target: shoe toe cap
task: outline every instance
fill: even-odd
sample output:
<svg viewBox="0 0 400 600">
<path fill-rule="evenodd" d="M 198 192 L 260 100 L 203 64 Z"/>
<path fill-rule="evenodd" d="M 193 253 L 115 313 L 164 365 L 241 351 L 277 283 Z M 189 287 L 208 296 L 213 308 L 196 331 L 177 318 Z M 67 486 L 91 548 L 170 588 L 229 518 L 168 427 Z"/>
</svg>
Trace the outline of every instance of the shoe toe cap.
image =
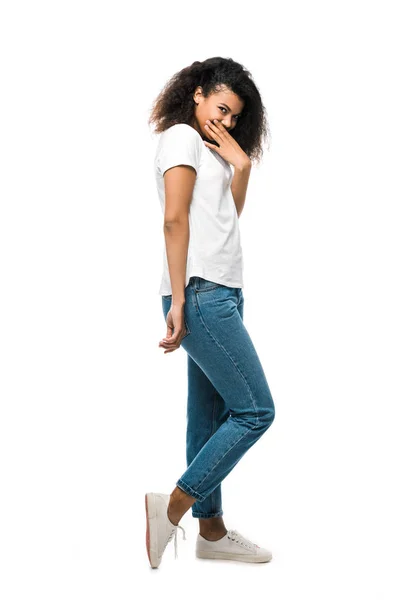
<svg viewBox="0 0 400 600">
<path fill-rule="evenodd" d="M 259 547 L 258 549 L 257 547 L 257 555 L 264 559 L 266 562 L 272 559 L 272 552 L 267 549 Z"/>
</svg>

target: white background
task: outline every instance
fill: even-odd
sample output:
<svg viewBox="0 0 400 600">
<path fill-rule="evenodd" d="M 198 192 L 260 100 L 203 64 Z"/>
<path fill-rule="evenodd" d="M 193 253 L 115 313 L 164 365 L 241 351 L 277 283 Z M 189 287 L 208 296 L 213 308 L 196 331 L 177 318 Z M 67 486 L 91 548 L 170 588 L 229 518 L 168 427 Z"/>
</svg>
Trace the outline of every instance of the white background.
<svg viewBox="0 0 400 600">
<path fill-rule="evenodd" d="M 1 360 L 0 471 L 0 596 L 5 600 L 34 598 L 49 599 L 213 598 L 330 599 L 396 600 L 400 597 L 398 489 L 399 369 L 399 145 L 398 26 L 394 2 L 314 1 L 162 3 L 68 1 L 2 2 L 0 17 L 1 102 L 0 327 Z M 261 565 L 195 559 L 194 552 L 198 524 L 189 511 L 181 521 L 187 540 L 178 529 L 178 561 L 171 542 L 157 571 L 150 568 L 145 549 L 145 491 L 170 493 L 185 468 L 186 354 L 182 348 L 166 356 L 157 344 L 166 332 L 158 291 L 162 264 L 162 218 L 153 175 L 153 156 L 157 139 L 147 124 L 152 102 L 173 73 L 192 63 L 215 55 L 233 58 L 251 71 L 269 115 L 271 146 L 259 167 L 253 167 L 246 202 L 240 221 L 245 264 L 244 319 L 263 364 L 277 410 L 273 425 L 223 482 L 224 522 L 273 552 L 272 562 Z"/>
</svg>

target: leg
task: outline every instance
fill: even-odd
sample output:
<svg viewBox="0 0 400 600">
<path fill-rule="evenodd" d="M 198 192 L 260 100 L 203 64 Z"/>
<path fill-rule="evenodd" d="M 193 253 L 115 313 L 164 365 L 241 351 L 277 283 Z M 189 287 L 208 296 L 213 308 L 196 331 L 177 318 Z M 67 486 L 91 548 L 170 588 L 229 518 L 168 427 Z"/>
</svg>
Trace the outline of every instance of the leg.
<svg viewBox="0 0 400 600">
<path fill-rule="evenodd" d="M 181 490 L 192 496 L 202 504 L 234 467 L 243 455 L 261 436 L 271 425 L 275 414 L 273 401 L 263 369 L 251 339 L 243 323 L 238 307 L 243 298 L 241 290 L 221 285 L 216 285 L 199 278 L 195 278 L 194 284 L 188 286 L 185 312 L 191 333 L 182 340 L 181 345 L 200 368 L 224 400 L 228 408 L 230 415 L 209 439 L 191 462 L 186 471 L 176 483 Z"/>
<path fill-rule="evenodd" d="M 168 519 L 175 525 L 177 525 L 182 517 L 196 501 L 196 499 L 182 491 L 179 487 L 175 487 L 170 496 L 170 500 L 167 511 Z M 206 540 L 213 541 L 219 539 L 225 535 L 227 531 L 224 524 L 222 516 L 206 519 L 199 519 L 200 533 Z"/>
<path fill-rule="evenodd" d="M 188 466 L 208 440 L 229 416 L 229 411 L 223 399 L 198 365 L 188 354 L 187 357 L 188 392 L 187 407 L 186 461 Z M 172 491 L 168 511 L 168 515 L 172 523 L 177 524 L 185 512 L 192 506 L 192 516 L 199 519 L 200 533 L 207 539 L 211 539 L 217 535 L 221 537 L 227 532 L 222 517 L 221 485 L 218 485 L 206 500 L 200 502 L 177 487 Z M 170 307 L 170 298 L 162 301 L 164 317 L 165 319 Z M 242 307 L 238 310 L 242 316 Z"/>
<path fill-rule="evenodd" d="M 171 498 L 171 505 L 177 507 L 176 524 L 181 517 L 197 500 L 202 502 L 214 491 L 243 455 L 259 438 L 268 429 L 274 418 L 274 406 L 265 375 L 252 342 L 242 322 L 243 296 L 241 290 L 220 285 L 195 277 L 186 289 L 185 315 L 190 327 L 191 333 L 182 340 L 181 344 L 189 355 L 200 368 L 227 404 L 230 415 L 206 443 L 190 464 L 186 472 L 179 479 Z M 163 308 L 165 317 L 170 307 L 171 297 L 163 297 Z"/>
<path fill-rule="evenodd" d="M 229 410 L 223 399 L 204 373 L 193 359 L 188 354 L 188 386 L 187 433 L 187 465 L 188 467 L 203 446 L 229 416 Z M 222 538 L 227 532 L 223 518 L 221 491 L 220 483 L 203 502 L 196 501 L 192 506 L 192 516 L 199 519 L 199 533 L 206 539 L 212 541 Z M 237 309 L 242 321 L 243 319 L 244 295 L 240 294 Z"/>
<path fill-rule="evenodd" d="M 188 393 L 187 416 L 186 451 L 187 467 L 192 462 L 205 444 L 229 416 L 229 411 L 223 399 L 195 361 L 188 355 L 187 359 L 188 369 Z M 222 516 L 221 486 L 219 484 L 208 497 L 202 502 L 197 501 L 192 507 L 192 514 L 194 518 L 207 519 Z"/>
<path fill-rule="evenodd" d="M 205 444 L 229 416 L 229 410 L 223 399 L 195 361 L 188 354 L 187 358 L 188 372 L 188 390 L 186 451 L 187 465 L 188 467 Z M 210 540 L 222 538 L 226 531 L 222 515 L 221 483 L 219 484 L 203 502 L 196 501 L 192 506 L 192 516 L 199 519 L 200 535 Z"/>
</svg>

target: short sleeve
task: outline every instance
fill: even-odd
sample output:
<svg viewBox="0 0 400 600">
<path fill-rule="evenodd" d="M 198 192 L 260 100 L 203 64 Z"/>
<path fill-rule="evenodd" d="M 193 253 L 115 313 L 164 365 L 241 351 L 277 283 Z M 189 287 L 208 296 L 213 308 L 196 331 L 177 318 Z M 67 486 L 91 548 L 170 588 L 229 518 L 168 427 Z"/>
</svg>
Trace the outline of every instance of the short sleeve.
<svg viewBox="0 0 400 600">
<path fill-rule="evenodd" d="M 156 163 L 162 176 L 169 169 L 175 166 L 182 165 L 188 165 L 193 167 L 197 174 L 200 162 L 201 148 L 201 139 L 200 135 L 194 128 L 189 125 L 183 123 L 174 125 L 162 133 L 156 159 Z"/>
</svg>

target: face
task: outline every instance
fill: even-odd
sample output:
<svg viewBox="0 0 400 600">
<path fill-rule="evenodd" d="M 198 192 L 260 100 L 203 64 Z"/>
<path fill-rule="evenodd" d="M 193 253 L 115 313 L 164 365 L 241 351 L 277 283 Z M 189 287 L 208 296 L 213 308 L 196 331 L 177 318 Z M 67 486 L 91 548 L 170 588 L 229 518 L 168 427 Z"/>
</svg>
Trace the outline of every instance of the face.
<svg viewBox="0 0 400 600">
<path fill-rule="evenodd" d="M 214 141 L 205 127 L 207 119 L 213 122 L 215 118 L 230 132 L 234 129 L 237 123 L 240 118 L 240 114 L 244 107 L 244 103 L 242 99 L 227 88 L 222 86 L 221 91 L 211 94 L 207 98 L 202 95 L 202 88 L 199 86 L 194 93 L 193 98 L 195 103 L 193 125 L 203 138 L 209 140 Z"/>
</svg>

